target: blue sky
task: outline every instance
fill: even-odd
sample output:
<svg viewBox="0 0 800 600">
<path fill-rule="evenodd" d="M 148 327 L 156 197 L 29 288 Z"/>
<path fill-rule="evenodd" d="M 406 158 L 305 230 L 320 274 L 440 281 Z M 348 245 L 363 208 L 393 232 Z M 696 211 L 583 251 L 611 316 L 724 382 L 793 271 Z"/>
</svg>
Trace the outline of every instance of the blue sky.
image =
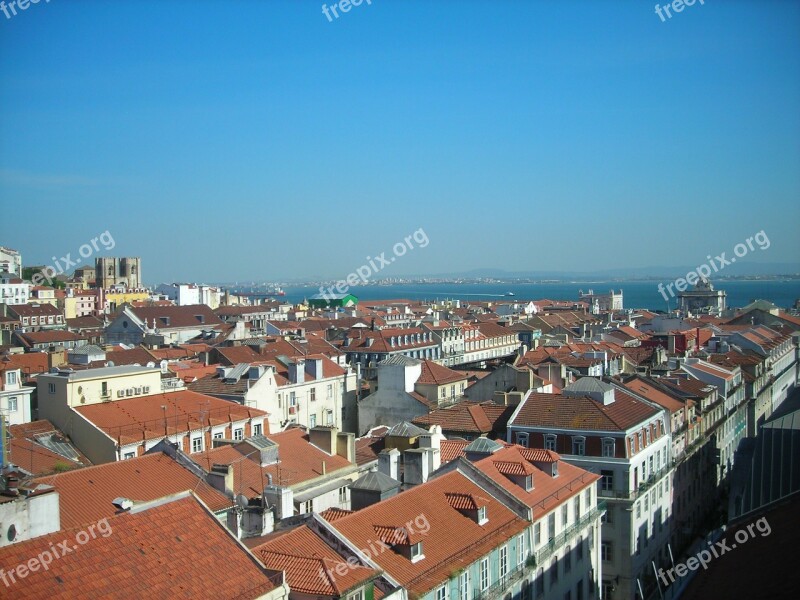
<svg viewBox="0 0 800 600">
<path fill-rule="evenodd" d="M 422 227 L 431 243 L 400 258 L 381 275 L 454 272 L 491 266 L 508 270 L 586 271 L 656 265 L 695 265 L 764 229 L 772 246 L 747 258 L 755 262 L 799 262 L 800 253 L 800 4 L 788 1 L 700 1 L 661 23 L 652 0 L 520 1 L 371 0 L 329 23 L 318 0 L 187 1 L 43 1 L 8 19 L 0 12 L 0 244 L 20 249 L 28 265 L 72 252 L 107 229 L 117 244 L 110 254 L 142 256 L 144 280 L 152 284 L 165 280 L 223 281 L 321 276 L 339 278 Z"/>
</svg>

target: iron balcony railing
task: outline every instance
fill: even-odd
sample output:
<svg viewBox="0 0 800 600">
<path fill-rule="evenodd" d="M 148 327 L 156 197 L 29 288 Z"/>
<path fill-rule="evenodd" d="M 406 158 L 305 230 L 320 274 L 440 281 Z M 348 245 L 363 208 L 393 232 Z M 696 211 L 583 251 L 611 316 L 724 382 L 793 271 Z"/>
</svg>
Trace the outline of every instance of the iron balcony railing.
<svg viewBox="0 0 800 600">
<path fill-rule="evenodd" d="M 602 501 L 597 503 L 597 507 L 579 519 L 579 520 L 542 546 L 533 552 L 535 562 L 534 567 L 545 565 L 547 559 L 559 548 L 585 528 L 598 519 L 601 514 L 606 511 L 607 505 Z"/>
<path fill-rule="evenodd" d="M 474 589 L 472 599 L 475 600 L 494 600 L 502 596 L 512 586 L 523 577 L 526 569 L 526 565 L 524 562 L 509 571 L 495 582 L 485 589 L 481 590 L 477 588 Z"/>
</svg>

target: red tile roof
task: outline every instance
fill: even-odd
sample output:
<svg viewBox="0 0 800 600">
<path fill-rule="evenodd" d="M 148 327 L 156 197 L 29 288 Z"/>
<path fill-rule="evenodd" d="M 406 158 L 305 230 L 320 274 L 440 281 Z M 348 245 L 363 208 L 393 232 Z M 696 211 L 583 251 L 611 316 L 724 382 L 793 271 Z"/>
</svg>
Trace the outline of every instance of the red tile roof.
<svg viewBox="0 0 800 600">
<path fill-rule="evenodd" d="M 223 323 L 206 304 L 177 306 L 163 306 L 129 307 L 130 311 L 139 319 L 147 322 L 148 326 L 152 326 L 153 322 L 160 329 L 190 328 L 217 329 L 221 328 Z M 202 320 L 197 318 L 202 316 Z"/>
<path fill-rule="evenodd" d="M 59 546 L 61 542 L 88 538 L 84 545 L 77 545 L 51 562 L 47 570 L 29 571 L 26 577 L 9 584 L 11 598 L 51 598 L 57 600 L 72 600 L 76 598 L 128 599 L 133 598 L 187 598 L 256 599 L 275 588 L 280 575 L 265 570 L 258 562 L 195 497 L 189 495 L 142 511 L 108 515 L 108 521 L 92 530 L 92 538 L 85 529 L 72 528 L 0 548 L 0 562 L 7 571 Z"/>
<path fill-rule="evenodd" d="M 432 425 L 440 425 L 444 431 L 461 432 L 468 434 L 486 434 L 504 430 L 508 420 L 514 411 L 515 407 L 502 405 L 489 401 L 478 403 L 464 401 L 448 407 L 432 410 L 429 414 L 416 417 L 412 422 L 419 426 L 428 428 Z"/>
<path fill-rule="evenodd" d="M 522 402 L 518 412 L 513 419 L 513 425 L 532 427 L 576 430 L 625 431 L 658 414 L 659 410 L 615 387 L 615 401 L 606 406 L 586 396 L 567 396 L 554 394 L 532 393 Z"/>
<path fill-rule="evenodd" d="M 7 428 L 10 439 L 8 446 L 10 462 L 35 476 L 47 475 L 58 471 L 75 469 L 91 465 L 90 461 L 68 441 L 67 437 L 59 431 L 47 420 L 40 420 L 25 424 L 12 425 Z M 76 456 L 74 459 L 57 453 L 38 442 L 40 436 L 50 437 L 55 436 L 58 441 L 65 440 Z"/>
<path fill-rule="evenodd" d="M 201 479 L 163 453 L 154 453 L 137 458 L 85 468 L 36 479 L 38 483 L 53 485 L 60 494 L 61 528 L 69 528 L 84 525 L 115 514 L 116 508 L 111 504 L 115 498 L 122 497 L 141 502 L 153 500 L 185 490 L 193 490 L 213 512 L 230 509 L 233 504 L 225 495 L 208 485 Z"/>
<path fill-rule="evenodd" d="M 596 483 L 600 476 L 558 459 L 558 455 L 549 451 L 524 448 L 517 445 L 510 445 L 473 464 L 480 470 L 502 487 L 534 510 L 534 520 Z M 532 477 L 533 489 L 527 491 L 510 479 L 503 470 L 508 463 L 518 463 L 522 462 L 532 469 Z M 553 459 L 558 460 L 558 477 L 553 477 L 551 472 L 539 468 L 533 463 L 544 462 L 553 462 Z"/>
<path fill-rule="evenodd" d="M 343 518 L 330 524 L 358 547 L 363 548 L 376 539 L 375 526 L 410 527 L 422 535 L 422 551 L 425 558 L 414 563 L 400 553 L 387 551 L 376 555 L 372 560 L 411 592 L 421 595 L 448 579 L 453 571 L 470 564 L 528 527 L 527 521 L 519 518 L 500 502 L 489 496 L 479 487 L 460 473 L 453 472 L 442 476 Z M 485 500 L 487 522 L 482 525 L 451 506 L 446 493 L 464 494 Z"/>
<path fill-rule="evenodd" d="M 261 495 L 270 475 L 275 484 L 289 486 L 296 485 L 323 475 L 323 461 L 327 475 L 352 466 L 343 456 L 331 455 L 310 443 L 309 437 L 301 427 L 266 436 L 278 445 L 279 463 L 262 467 L 260 463 L 260 454 L 245 442 L 234 446 L 226 445 L 201 453 L 193 454 L 192 458 L 206 470 L 210 471 L 214 464 L 228 465 L 235 464 L 234 475 L 234 492 L 251 497 Z"/>
<path fill-rule="evenodd" d="M 260 557 L 267 568 L 285 571 L 286 581 L 292 592 L 316 596 L 342 596 L 349 590 L 377 577 L 379 573 L 370 567 L 346 563 L 346 559 L 335 551 L 307 526 L 303 525 L 254 548 L 253 553 Z M 343 576 L 336 572 L 337 567 L 342 571 L 346 571 Z"/>
<path fill-rule="evenodd" d="M 453 370 L 430 360 L 422 360 L 422 371 L 420 376 L 416 383 L 421 384 L 429 384 L 442 385 L 461 381 L 465 381 L 468 377 L 467 373 Z"/>
<path fill-rule="evenodd" d="M 124 399 L 111 402 L 75 407 L 75 410 L 122 445 L 142 440 L 163 438 L 166 431 L 171 435 L 204 428 L 209 426 L 241 421 L 245 419 L 267 417 L 267 412 L 186 390 L 181 390 L 136 398 Z"/>
</svg>

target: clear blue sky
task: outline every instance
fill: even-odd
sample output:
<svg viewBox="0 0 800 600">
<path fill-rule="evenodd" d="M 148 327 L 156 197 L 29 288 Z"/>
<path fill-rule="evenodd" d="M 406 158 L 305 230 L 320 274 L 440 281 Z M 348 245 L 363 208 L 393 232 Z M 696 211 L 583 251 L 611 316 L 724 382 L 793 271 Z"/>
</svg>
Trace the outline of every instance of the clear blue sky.
<svg viewBox="0 0 800 600">
<path fill-rule="evenodd" d="M 25 264 L 46 263 L 109 229 L 117 244 L 111 255 L 141 255 L 145 281 L 182 280 L 222 281 L 322 276 L 340 278 L 421 227 L 431 242 L 399 259 L 381 275 L 451 272 L 487 267 L 576 271 L 656 265 L 696 265 L 763 229 L 772 247 L 747 258 L 755 262 L 799 262 L 800 247 L 800 3 L 787 1 L 705 0 L 661 23 L 652 0 L 522 1 L 372 0 L 329 22 L 319 0 L 185 1 L 43 1 L 8 19 L 0 12 L 0 243 L 22 250 Z"/>
</svg>

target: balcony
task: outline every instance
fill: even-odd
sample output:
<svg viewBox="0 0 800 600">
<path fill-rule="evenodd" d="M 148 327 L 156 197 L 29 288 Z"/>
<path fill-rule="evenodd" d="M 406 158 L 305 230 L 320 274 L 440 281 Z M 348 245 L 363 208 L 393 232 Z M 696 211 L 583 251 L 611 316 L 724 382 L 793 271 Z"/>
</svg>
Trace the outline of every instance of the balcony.
<svg viewBox="0 0 800 600">
<path fill-rule="evenodd" d="M 534 567 L 539 566 L 544 566 L 549 557 L 569 540 L 595 521 L 606 511 L 607 505 L 602 501 L 597 503 L 596 508 L 586 514 L 578 521 L 535 551 L 533 555 L 535 562 Z"/>
<path fill-rule="evenodd" d="M 527 567 L 524 563 L 512 569 L 504 576 L 499 578 L 496 582 L 484 590 L 474 589 L 472 598 L 475 600 L 494 600 L 504 595 L 506 591 L 523 577 Z"/>
</svg>

